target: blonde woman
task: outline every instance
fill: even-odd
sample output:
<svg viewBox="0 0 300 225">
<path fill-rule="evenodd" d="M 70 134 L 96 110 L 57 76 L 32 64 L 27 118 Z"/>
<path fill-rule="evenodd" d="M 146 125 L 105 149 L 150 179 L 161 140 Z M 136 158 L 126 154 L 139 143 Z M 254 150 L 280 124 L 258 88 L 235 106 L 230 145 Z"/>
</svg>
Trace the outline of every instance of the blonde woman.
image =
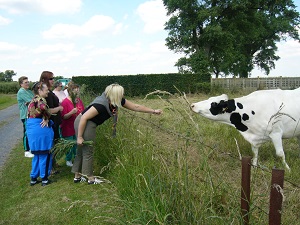
<svg viewBox="0 0 300 225">
<path fill-rule="evenodd" d="M 98 184 L 103 182 L 93 176 L 93 147 L 87 145 L 83 145 L 83 141 L 94 141 L 96 136 L 96 127 L 102 124 L 103 122 L 117 114 L 118 108 L 122 106 L 130 110 L 140 112 L 153 114 L 160 115 L 163 111 L 159 109 L 152 109 L 142 105 L 135 104 L 124 98 L 124 88 L 118 84 L 112 84 L 107 86 L 103 94 L 99 96 L 87 107 L 77 117 L 74 123 L 78 146 L 77 150 L 77 154 L 73 163 L 72 172 L 75 173 L 74 182 L 75 184 L 81 181 L 81 174 L 85 174 L 88 178 L 88 184 Z"/>
</svg>

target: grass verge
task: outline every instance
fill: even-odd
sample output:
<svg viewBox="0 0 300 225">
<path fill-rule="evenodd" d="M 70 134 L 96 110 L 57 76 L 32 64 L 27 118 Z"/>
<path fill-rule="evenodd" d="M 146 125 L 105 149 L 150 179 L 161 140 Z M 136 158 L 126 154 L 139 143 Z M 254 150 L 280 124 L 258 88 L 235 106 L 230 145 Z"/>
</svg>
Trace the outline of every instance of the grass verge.
<svg viewBox="0 0 300 225">
<path fill-rule="evenodd" d="M 73 175 L 70 171 L 70 167 L 64 165 L 59 168 L 60 173 L 50 177 L 53 183 L 43 188 L 40 183 L 33 186 L 29 186 L 31 165 L 31 159 L 24 157 L 21 144 L 11 151 L 12 152 L 0 175 L 0 196 L 1 200 L 0 209 L 1 215 L 0 220 L 0 224 L 121 224 L 118 220 L 122 215 L 116 195 L 115 187 L 111 184 L 93 185 L 89 185 L 86 183 L 73 184 Z"/>
<path fill-rule="evenodd" d="M 12 105 L 17 104 L 16 94 L 0 94 L 0 110 L 4 109 Z"/>
</svg>

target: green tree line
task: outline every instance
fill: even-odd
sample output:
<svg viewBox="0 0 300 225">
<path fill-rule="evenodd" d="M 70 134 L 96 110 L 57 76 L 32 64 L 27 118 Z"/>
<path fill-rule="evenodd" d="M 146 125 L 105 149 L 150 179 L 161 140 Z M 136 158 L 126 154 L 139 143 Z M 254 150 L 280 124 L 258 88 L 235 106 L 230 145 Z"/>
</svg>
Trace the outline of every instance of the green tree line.
<svg viewBox="0 0 300 225">
<path fill-rule="evenodd" d="M 14 70 L 7 70 L 4 72 L 0 72 L 0 82 L 9 82 L 13 81 L 13 75 L 14 77 L 17 73 L 14 72 Z"/>
<path fill-rule="evenodd" d="M 299 41 L 299 35 L 298 31 L 300 18 L 293 1 L 289 0 L 199 0 L 163 0 L 164 5 L 170 18 L 165 25 L 165 29 L 169 32 L 166 40 L 166 44 L 169 49 L 178 53 L 184 53 L 185 57 L 180 58 L 175 65 L 179 68 L 179 72 L 184 73 L 215 74 L 215 77 L 231 75 L 242 77 L 248 77 L 250 73 L 255 67 L 259 68 L 268 75 L 271 70 L 275 68 L 275 63 L 280 57 L 276 55 L 277 47 L 276 43 L 291 38 Z"/>
</svg>

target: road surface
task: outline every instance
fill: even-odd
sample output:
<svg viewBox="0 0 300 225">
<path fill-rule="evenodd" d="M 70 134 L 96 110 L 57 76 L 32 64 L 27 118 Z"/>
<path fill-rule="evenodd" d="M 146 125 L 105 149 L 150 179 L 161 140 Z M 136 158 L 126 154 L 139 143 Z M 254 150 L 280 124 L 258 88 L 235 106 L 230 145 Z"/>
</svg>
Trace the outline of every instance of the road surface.
<svg viewBox="0 0 300 225">
<path fill-rule="evenodd" d="M 19 112 L 18 105 L 16 104 L 0 111 L 0 171 L 3 166 L 11 151 L 22 139 L 23 135 L 23 128 L 22 123 L 19 117 Z"/>
</svg>

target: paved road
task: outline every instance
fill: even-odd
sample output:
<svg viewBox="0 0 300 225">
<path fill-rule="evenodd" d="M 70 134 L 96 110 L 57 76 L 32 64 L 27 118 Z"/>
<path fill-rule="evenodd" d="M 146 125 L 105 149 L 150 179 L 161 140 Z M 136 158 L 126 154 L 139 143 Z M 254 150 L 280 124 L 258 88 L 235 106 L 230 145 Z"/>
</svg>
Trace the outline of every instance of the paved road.
<svg viewBox="0 0 300 225">
<path fill-rule="evenodd" d="M 4 164 L 11 150 L 22 140 L 23 134 L 23 128 L 22 123 L 19 117 L 19 112 L 18 105 L 16 104 L 0 111 L 0 169 Z"/>
</svg>

